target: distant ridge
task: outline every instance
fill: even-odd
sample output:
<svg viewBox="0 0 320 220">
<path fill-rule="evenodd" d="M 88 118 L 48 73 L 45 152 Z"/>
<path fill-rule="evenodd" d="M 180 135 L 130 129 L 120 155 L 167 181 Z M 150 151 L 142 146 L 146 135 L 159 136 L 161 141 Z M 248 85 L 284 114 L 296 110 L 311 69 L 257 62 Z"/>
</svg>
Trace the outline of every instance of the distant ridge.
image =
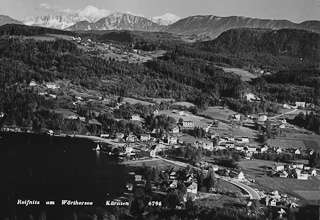
<svg viewBox="0 0 320 220">
<path fill-rule="evenodd" d="M 182 19 L 171 25 L 162 29 L 165 31 L 177 34 L 194 35 L 207 35 L 213 38 L 215 38 L 225 31 L 232 29 L 239 28 L 261 28 L 274 29 L 274 30 L 287 28 L 294 29 L 300 29 L 312 31 L 320 33 L 320 21 L 308 21 L 297 24 L 287 20 L 278 20 L 262 19 L 242 17 L 235 16 L 225 17 L 219 17 L 211 15 L 200 15 L 196 16 L 191 16 L 187 18 Z"/>
<path fill-rule="evenodd" d="M 23 23 L 19 21 L 11 18 L 11 17 L 4 15 L 0 15 L 0 26 L 7 24 L 21 24 Z"/>
</svg>

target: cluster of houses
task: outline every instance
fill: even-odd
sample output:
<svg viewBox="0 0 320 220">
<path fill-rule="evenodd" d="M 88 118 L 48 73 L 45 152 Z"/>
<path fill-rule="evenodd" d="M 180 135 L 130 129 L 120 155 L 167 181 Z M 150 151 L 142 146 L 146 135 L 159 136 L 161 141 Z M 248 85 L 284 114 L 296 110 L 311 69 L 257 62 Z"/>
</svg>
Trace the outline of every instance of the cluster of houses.
<svg viewBox="0 0 320 220">
<path fill-rule="evenodd" d="M 301 180 L 308 180 L 309 176 L 317 176 L 317 172 L 316 170 L 304 165 L 305 164 L 291 164 L 287 165 L 279 164 L 274 164 L 272 167 L 273 172 L 275 172 L 275 175 L 284 178 L 295 178 Z"/>
<path fill-rule="evenodd" d="M 278 206 L 285 206 L 291 208 L 295 208 L 299 205 L 290 199 L 286 194 L 281 194 L 276 190 L 268 194 L 263 194 L 261 201 L 263 203 L 267 206 L 275 207 Z"/>
</svg>

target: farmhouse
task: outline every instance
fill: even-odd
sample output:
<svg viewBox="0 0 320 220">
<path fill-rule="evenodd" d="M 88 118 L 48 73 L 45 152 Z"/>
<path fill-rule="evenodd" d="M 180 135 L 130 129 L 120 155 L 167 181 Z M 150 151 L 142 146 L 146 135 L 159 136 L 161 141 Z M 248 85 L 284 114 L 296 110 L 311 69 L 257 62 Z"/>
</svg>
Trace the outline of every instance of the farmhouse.
<svg viewBox="0 0 320 220">
<path fill-rule="evenodd" d="M 284 170 L 280 173 L 279 172 L 279 177 L 286 178 L 288 177 L 288 173 Z"/>
<path fill-rule="evenodd" d="M 192 121 L 183 121 L 183 127 L 190 127 L 190 128 L 194 127 L 194 122 Z"/>
<path fill-rule="evenodd" d="M 268 146 L 264 145 L 266 146 L 260 148 L 260 153 L 266 152 L 268 150 Z"/>
<path fill-rule="evenodd" d="M 150 134 L 141 134 L 140 136 L 140 140 L 143 141 L 149 141 L 151 137 L 150 138 Z"/>
<path fill-rule="evenodd" d="M 299 149 L 296 149 L 294 152 L 294 154 L 300 155 L 301 153 Z"/>
</svg>

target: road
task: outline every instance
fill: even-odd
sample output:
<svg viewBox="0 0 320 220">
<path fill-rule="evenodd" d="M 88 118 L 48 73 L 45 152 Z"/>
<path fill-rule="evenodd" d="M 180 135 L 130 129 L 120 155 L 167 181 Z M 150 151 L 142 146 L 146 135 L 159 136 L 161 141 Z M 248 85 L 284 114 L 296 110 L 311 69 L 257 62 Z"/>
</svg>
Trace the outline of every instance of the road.
<svg viewBox="0 0 320 220">
<path fill-rule="evenodd" d="M 250 198 L 250 199 L 259 200 L 260 200 L 260 196 L 259 195 L 255 190 L 248 186 L 242 183 L 237 180 L 233 179 L 227 179 L 221 176 L 218 177 L 216 174 L 217 178 L 220 178 L 233 184 L 237 186 L 245 191 L 249 194 Z"/>
<path fill-rule="evenodd" d="M 284 113 L 281 114 L 276 116 L 275 116 L 269 118 L 272 119 L 280 117 L 287 114 L 291 114 L 297 111 L 299 109 L 294 109 L 294 110 Z"/>
<path fill-rule="evenodd" d="M 260 196 L 259 195 L 255 190 L 248 186 L 242 183 L 237 180 L 223 177 L 216 174 L 216 177 L 225 181 L 229 182 L 234 185 L 237 186 L 249 194 L 250 198 L 251 199 L 260 200 Z M 197 167 L 195 167 L 189 164 L 177 161 L 174 161 L 163 158 L 159 156 L 156 156 L 157 158 L 167 162 L 172 163 L 179 166 L 185 167 L 189 166 L 194 168 L 196 169 L 200 169 Z"/>
</svg>

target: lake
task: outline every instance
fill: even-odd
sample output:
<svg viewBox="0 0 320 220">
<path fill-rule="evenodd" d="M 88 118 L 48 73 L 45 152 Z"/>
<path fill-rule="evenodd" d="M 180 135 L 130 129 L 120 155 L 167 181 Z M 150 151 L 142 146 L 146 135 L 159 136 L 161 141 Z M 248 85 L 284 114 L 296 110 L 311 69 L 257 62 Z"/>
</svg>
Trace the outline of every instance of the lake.
<svg viewBox="0 0 320 220">
<path fill-rule="evenodd" d="M 105 153 L 93 151 L 95 145 L 92 141 L 85 139 L 58 137 L 43 135 L 15 133 L 1 133 L 0 144 L 0 220 L 7 216 L 10 220 L 15 214 L 20 219 L 24 219 L 31 214 L 37 219 L 41 210 L 43 210 L 47 213 L 48 219 L 59 219 L 59 215 L 85 208 L 80 206 L 61 206 L 61 201 L 65 200 L 93 202 L 95 206 L 104 206 L 106 201 L 117 198 L 122 195 L 127 181 L 129 177 L 128 168 L 117 163 L 117 159 L 112 157 Z M 40 205 L 16 205 L 19 200 L 35 200 L 40 201 Z M 50 206 L 45 204 L 48 201 L 54 201 L 56 205 Z M 54 218 L 49 218 L 49 216 L 54 216 Z"/>
</svg>

